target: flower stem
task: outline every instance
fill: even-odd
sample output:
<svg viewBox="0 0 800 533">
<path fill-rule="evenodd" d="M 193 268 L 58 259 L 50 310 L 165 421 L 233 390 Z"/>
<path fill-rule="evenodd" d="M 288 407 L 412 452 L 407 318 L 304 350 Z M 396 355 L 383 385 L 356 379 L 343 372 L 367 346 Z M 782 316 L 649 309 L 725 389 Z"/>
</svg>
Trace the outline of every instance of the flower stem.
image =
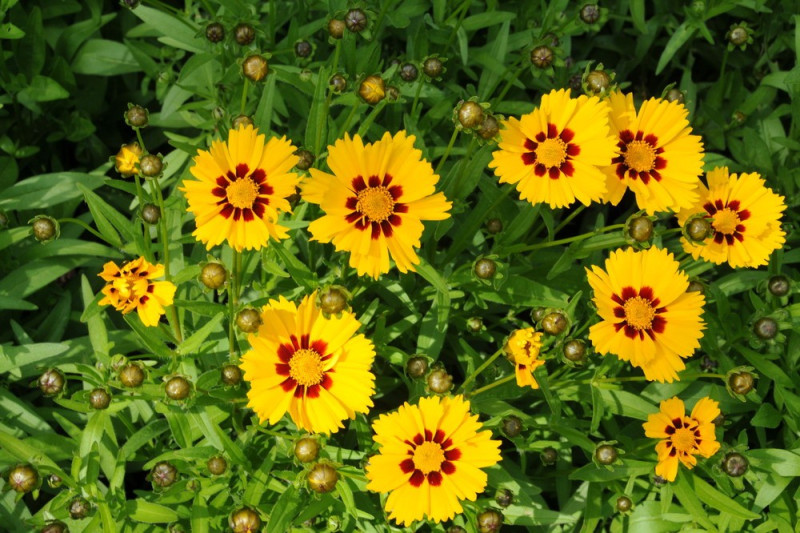
<svg viewBox="0 0 800 533">
<path fill-rule="evenodd" d="M 553 234 L 555 235 L 577 216 L 585 210 L 586 206 L 585 205 L 581 205 L 571 213 L 554 229 Z"/>
<path fill-rule="evenodd" d="M 247 97 L 249 88 L 249 79 L 245 77 L 242 93 L 240 109 L 240 114 L 244 116 L 247 101 Z"/>
<path fill-rule="evenodd" d="M 446 149 L 435 170 L 435 174 L 438 175 L 449 155 L 457 137 L 459 132 L 458 128 L 454 128 L 449 142 Z"/>
<path fill-rule="evenodd" d="M 352 106 L 350 111 L 346 118 L 343 126 L 337 138 L 341 138 L 349 129 L 350 124 L 360 104 L 358 101 L 357 103 Z"/>
<path fill-rule="evenodd" d="M 239 295 L 238 290 L 239 284 L 239 280 L 241 276 L 241 253 L 234 250 L 233 255 L 232 275 L 228 291 L 229 317 L 229 349 L 230 357 L 233 361 L 236 352 L 235 347 L 235 312 L 238 305 Z"/>
<path fill-rule="evenodd" d="M 410 116 L 412 117 L 416 117 L 416 111 L 418 104 L 423 84 L 423 80 L 420 76 L 417 83 L 417 87 L 412 105 Z"/>
<path fill-rule="evenodd" d="M 487 391 L 505 384 L 516 378 L 515 374 L 511 374 L 494 382 L 490 384 L 476 390 L 468 394 L 470 398 Z"/>
<path fill-rule="evenodd" d="M 608 232 L 624 228 L 625 224 L 616 224 L 599 229 L 594 231 L 571 237 L 552 241 L 541 242 L 536 244 L 515 248 L 513 249 L 513 253 L 520 253 L 574 242 L 582 240 Z M 507 249 L 505 252 L 510 253 Z"/>
<path fill-rule="evenodd" d="M 384 97 L 374 108 L 362 123 L 358 130 L 357 134 L 363 138 L 366 133 L 377 117 L 386 105 L 388 103 Z"/>
<path fill-rule="evenodd" d="M 164 277 L 167 281 L 171 281 L 170 267 L 169 246 L 167 219 L 167 213 L 164 202 L 163 195 L 157 176 L 153 176 L 152 183 L 161 215 L 159 222 L 160 236 L 163 252 L 162 260 L 164 265 L 165 273 Z M 183 339 L 179 318 L 175 306 L 171 305 L 168 309 L 168 319 L 173 329 L 177 342 L 181 343 Z"/>
<path fill-rule="evenodd" d="M 460 388 L 462 392 L 466 390 L 467 386 L 468 385 L 477 378 L 477 376 L 496 360 L 503 352 L 503 348 L 500 348 L 482 364 L 469 376 L 465 380 L 462 384 Z"/>
</svg>

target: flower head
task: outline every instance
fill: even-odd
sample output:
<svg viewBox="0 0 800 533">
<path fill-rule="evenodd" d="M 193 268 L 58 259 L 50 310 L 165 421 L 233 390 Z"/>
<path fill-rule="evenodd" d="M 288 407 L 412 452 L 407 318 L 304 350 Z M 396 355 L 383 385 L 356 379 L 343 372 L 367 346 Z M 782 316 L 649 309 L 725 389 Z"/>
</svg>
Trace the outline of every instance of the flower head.
<svg viewBox="0 0 800 533">
<path fill-rule="evenodd" d="M 712 457 L 721 447 L 716 439 L 713 421 L 720 413 L 718 402 L 706 397 L 699 400 L 693 409 L 690 416 L 686 416 L 684 402 L 676 397 L 661 402 L 659 412 L 649 415 L 648 421 L 643 424 L 646 437 L 661 439 L 656 446 L 658 462 L 654 473 L 670 481 L 675 481 L 679 461 L 691 470 L 697 463 L 695 455 L 699 454 L 706 458 Z"/>
<path fill-rule="evenodd" d="M 538 389 L 539 386 L 533 375 L 535 369 L 546 363 L 538 358 L 542 344 L 541 340 L 542 336 L 542 332 L 537 332 L 532 328 L 524 328 L 526 329 L 515 330 L 509 337 L 504 347 L 507 356 L 515 365 L 516 380 L 518 387 L 529 386 L 534 389 Z"/>
<path fill-rule="evenodd" d="M 160 318 L 165 312 L 164 307 L 172 305 L 176 287 L 173 283 L 166 281 L 153 281 L 164 275 L 164 266 L 159 264 L 153 265 L 141 257 L 125 264 L 120 268 L 113 261 L 107 262 L 99 276 L 107 282 L 106 286 L 100 291 L 106 296 L 99 301 L 99 305 L 113 305 L 115 309 L 125 315 L 136 310 L 144 326 L 156 326 L 159 322 Z"/>
<path fill-rule="evenodd" d="M 278 240 L 288 237 L 287 228 L 277 223 L 279 212 L 291 210 L 287 197 L 295 193 L 299 178 L 290 171 L 298 161 L 294 146 L 285 138 L 271 138 L 265 144 L 265 136 L 250 125 L 241 125 L 237 130 L 230 130 L 228 142 L 217 140 L 213 142 L 209 151 L 199 150 L 190 171 L 197 180 L 185 180 L 181 190 L 186 194 L 189 212 L 195 214 L 197 227 L 193 235 L 209 249 L 225 241 L 238 252 L 244 249 L 259 249 L 267 245 L 270 238 Z"/>
<path fill-rule="evenodd" d="M 311 168 L 311 176 L 302 183 L 302 195 L 306 201 L 320 205 L 325 215 L 311 223 L 308 228 L 315 240 L 322 242 L 333 242 L 337 251 L 350 251 L 350 266 L 356 269 L 359 275 L 368 275 L 376 279 L 382 273 L 388 272 L 390 254 L 400 272 L 413 271 L 419 259 L 413 248 L 419 247 L 423 228 L 422 220 L 442 220 L 448 218 L 451 205 L 441 192 L 435 193 L 435 186 L 439 179 L 428 162 L 421 157 L 421 151 L 414 148 L 414 138 L 401 131 L 392 136 L 387 132 L 380 141 L 364 145 L 357 134 L 352 139 L 347 135 L 329 147 L 328 165 L 333 175 Z"/>
<path fill-rule="evenodd" d="M 700 257 L 717 265 L 727 261 L 731 267 L 758 267 L 768 263 L 770 254 L 784 245 L 786 233 L 781 229 L 780 219 L 786 208 L 784 198 L 774 193 L 757 173 L 741 174 L 729 174 L 727 167 L 717 168 L 707 174 L 708 188 L 699 185 L 700 198 L 694 206 L 678 213 L 678 221 L 682 226 L 693 215 L 700 213 L 710 222 L 714 231 L 702 244 L 694 244 L 682 238 L 683 249 L 696 259 Z"/>
<path fill-rule="evenodd" d="M 577 200 L 586 205 L 602 199 L 606 191 L 605 177 L 599 168 L 606 165 L 617 153 L 613 138 L 609 136 L 607 117 L 608 106 L 595 97 L 570 98 L 570 91 L 561 89 L 542 96 L 540 107 L 520 118 L 511 118 L 504 122 L 505 128 L 500 130 L 501 140 L 490 164 L 502 183 L 514 183 L 522 198 L 533 204 L 546 202 L 553 208 L 568 206 Z"/>
<path fill-rule="evenodd" d="M 688 358 L 698 346 L 705 325 L 701 319 L 704 296 L 698 292 L 686 292 L 689 285 L 687 274 L 679 270 L 679 264 L 667 250 L 653 247 L 639 252 L 630 249 L 613 251 L 606 261 L 604 270 L 596 266 L 587 271 L 588 281 L 594 292 L 593 300 L 602 320 L 590 328 L 589 337 L 598 353 L 603 354 L 613 353 L 623 360 L 630 361 L 634 367 L 641 367 L 647 380 L 672 382 L 678 378 L 677 372 L 685 368 L 682 358 Z"/>
<path fill-rule="evenodd" d="M 370 398 L 374 392 L 374 375 L 369 371 L 375 356 L 374 344 L 362 335 L 354 335 L 361 325 L 352 312 L 344 311 L 337 317 L 332 315 L 326 318 L 316 304 L 317 295 L 314 293 L 305 297 L 298 306 L 282 297 L 278 300 L 271 300 L 262 310 L 262 324 L 257 333 L 248 337 L 252 349 L 242 356 L 241 366 L 245 379 L 251 383 L 248 406 L 256 412 L 262 422 L 277 423 L 287 411 L 294 422 L 300 429 L 321 433 L 332 433 L 343 427 L 342 420 L 355 418 L 356 413 L 366 413 L 373 404 Z"/>
<path fill-rule="evenodd" d="M 482 427 L 477 415 L 470 415 L 470 404 L 461 395 L 453 397 L 431 397 L 421 398 L 418 405 L 405 404 L 394 412 L 382 415 L 373 423 L 374 439 L 381 446 L 380 453 L 370 458 L 366 471 L 369 480 L 368 489 L 376 492 L 387 493 L 386 508 L 392 519 L 405 526 L 425 517 L 436 522 L 446 521 L 462 511 L 461 500 L 475 501 L 477 494 L 483 491 L 487 483 L 487 474 L 480 469 L 491 466 L 500 461 L 500 441 L 492 440 L 490 431 L 480 431 Z"/>
<path fill-rule="evenodd" d="M 139 173 L 137 166 L 143 153 L 141 146 L 138 143 L 134 142 L 122 146 L 114 158 L 115 168 L 123 177 L 130 177 Z"/>
<path fill-rule="evenodd" d="M 617 206 L 628 187 L 634 192 L 638 206 L 652 215 L 657 211 L 674 211 L 691 206 L 698 199 L 695 190 L 698 185 L 703 163 L 703 145 L 700 137 L 693 134 L 687 118 L 688 112 L 681 102 L 651 98 L 643 103 L 637 114 L 632 95 L 613 91 L 608 100 L 611 110 L 609 117 L 612 133 L 617 139 L 620 152 L 604 169 L 607 179 L 608 190 L 605 200 Z"/>
</svg>

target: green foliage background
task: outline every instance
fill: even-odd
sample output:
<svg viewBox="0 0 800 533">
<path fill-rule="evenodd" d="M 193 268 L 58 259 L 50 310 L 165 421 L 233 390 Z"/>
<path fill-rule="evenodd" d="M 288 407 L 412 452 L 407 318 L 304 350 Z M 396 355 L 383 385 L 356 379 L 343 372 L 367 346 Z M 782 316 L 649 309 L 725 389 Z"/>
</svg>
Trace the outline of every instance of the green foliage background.
<svg viewBox="0 0 800 533">
<path fill-rule="evenodd" d="M 456 521 L 472 532 L 478 511 L 494 504 L 494 490 L 507 487 L 516 501 L 503 511 L 508 530 L 557 531 L 797 531 L 800 478 L 800 302 L 794 294 L 780 299 L 765 290 L 771 273 L 797 279 L 800 166 L 800 3 L 793 1 L 601 1 L 601 19 L 590 25 L 579 19 L 580 2 L 444 0 L 306 1 L 268 0 L 146 1 L 133 10 L 103 0 L 0 0 L 0 206 L 9 222 L 0 232 L 0 453 L 0 470 L 28 461 L 44 476 L 58 474 L 65 484 L 20 498 L 8 490 L 0 498 L 0 523 L 12 531 L 30 531 L 57 517 L 74 532 L 163 531 L 176 521 L 192 532 L 222 531 L 232 510 L 246 503 L 259 509 L 268 531 L 388 531 L 379 496 L 366 491 L 362 465 L 373 449 L 369 419 L 425 394 L 425 383 L 404 374 L 406 360 L 418 352 L 439 363 L 460 383 L 539 307 L 564 310 L 571 322 L 567 333 L 549 338 L 541 392 L 522 392 L 512 383 L 475 396 L 472 407 L 503 442 L 503 463 L 490 469 L 488 491 Z M 408 130 L 436 167 L 452 139 L 454 105 L 474 95 L 504 116 L 530 112 L 543 92 L 568 85 L 589 66 L 602 63 L 637 100 L 660 95 L 671 83 L 684 92 L 695 132 L 704 136 L 707 169 L 726 164 L 735 172 L 758 171 L 786 200 L 787 247 L 774 254 L 768 269 L 737 270 L 689 260 L 685 271 L 705 285 L 707 332 L 686 373 L 698 375 L 705 356 L 723 373 L 745 365 L 758 375 L 757 388 L 745 398 L 729 395 L 724 380 L 700 377 L 670 384 L 617 380 L 638 374 L 614 358 L 591 354 L 584 366 L 569 365 L 561 354 L 565 340 L 584 337 L 595 316 L 582 267 L 601 263 L 610 249 L 627 245 L 621 230 L 525 254 L 519 248 L 621 223 L 636 210 L 628 200 L 618 208 L 594 205 L 561 227 L 570 212 L 522 203 L 486 169 L 493 147 L 461 132 L 441 169 L 441 188 L 454 203 L 452 219 L 427 226 L 418 274 L 389 273 L 376 282 L 357 278 L 331 246 L 310 242 L 304 228 L 318 213 L 302 202 L 288 220 L 292 238 L 245 257 L 245 303 L 259 305 L 280 294 L 292 299 L 334 282 L 353 292 L 352 306 L 377 348 L 375 410 L 326 441 L 322 455 L 340 466 L 341 480 L 331 495 L 311 494 L 291 450 L 299 435 L 288 420 L 263 428 L 244 405 L 246 386 L 223 387 L 218 370 L 229 358 L 225 296 L 204 291 L 196 279 L 207 252 L 190 237 L 194 225 L 177 190 L 197 150 L 226 132 L 241 106 L 240 61 L 253 50 L 270 52 L 270 75 L 247 93 L 244 110 L 262 131 L 287 136 L 319 157 L 345 129 L 376 141 L 384 131 Z M 134 136 L 121 117 L 130 101 L 150 108 L 150 126 L 142 132 L 149 151 L 164 154 L 168 165 L 163 179 L 170 258 L 185 341 L 178 344 L 167 330 L 143 327 L 97 305 L 102 263 L 137 257 L 156 232 L 141 221 L 133 183 L 117 176 L 107 159 Z M 717 432 L 724 449 L 669 485 L 653 483 L 654 441 L 644 437 L 641 424 L 662 400 L 677 394 L 691 405 L 706 394 L 720 401 L 726 422 Z M 360 102 L 356 92 L 360 78 L 377 72 L 400 91 L 400 99 L 374 108 Z M 392 60 L 419 62 L 433 53 L 447 59 L 441 80 L 401 81 Z M 354 5 L 365 8 L 371 25 L 359 35 L 348 32 L 338 44 L 327 37 L 326 24 Z M 133 392 L 123 389 L 110 366 L 119 354 L 148 366 L 146 384 Z M 61 238 L 44 246 L 33 241 L 27 221 L 41 212 L 63 220 Z M 185 404 L 165 400 L 162 377 L 178 372 L 190 377 L 197 391 Z M 156 491 L 145 476 L 158 460 L 171 460 L 181 473 L 178 484 Z M 37 376 L 55 366 L 69 378 L 65 393 L 45 399 L 36 386 Z M 725 453 L 736 448 L 752 465 L 744 478 L 729 478 L 718 466 Z M 605 469 L 592 463 L 595 445 L 612 439 L 623 452 L 620 464 Z M 490 283 L 475 278 L 471 266 L 481 255 L 496 258 L 502 274 Z M 752 335 L 752 323 L 763 315 L 777 319 L 782 332 L 768 343 Z M 234 24 L 244 21 L 257 26 L 257 41 L 243 49 L 230 37 Z M 98 385 L 110 388 L 114 399 L 108 411 L 92 411 L 87 392 Z M 529 52 L 538 45 L 552 46 L 557 60 L 546 70 L 530 66 Z M 81 493 L 94 507 L 85 520 L 69 520 L 66 503 Z M 727 31 L 745 21 L 754 41 L 741 49 L 728 44 Z M 501 420 L 510 414 L 522 418 L 525 430 L 516 438 L 501 437 Z M 665 216 L 657 225 L 656 244 L 679 251 L 676 234 L 660 235 L 675 221 Z M 206 471 L 206 459 L 220 452 L 232 466 L 227 474 L 215 478 Z M 211 20 L 224 23 L 227 38 L 216 46 L 206 41 L 203 30 Z M 511 367 L 501 360 L 478 377 L 477 388 L 509 373 Z M 349 87 L 339 96 L 327 90 L 336 59 Z M 308 60 L 295 58 L 293 45 L 303 38 L 316 47 Z M 538 453 L 549 445 L 559 450 L 558 464 L 543 466 Z M 623 493 L 634 501 L 632 514 L 619 514 L 613 504 Z M 501 218 L 505 230 L 493 236 L 484 227 L 488 219 Z M 230 251 L 217 248 L 211 253 L 230 266 Z M 469 332 L 467 319 L 478 316 L 483 329 Z M 422 530 L 443 531 L 448 525 L 421 525 Z M 248 348 L 242 335 L 233 350 Z"/>
</svg>

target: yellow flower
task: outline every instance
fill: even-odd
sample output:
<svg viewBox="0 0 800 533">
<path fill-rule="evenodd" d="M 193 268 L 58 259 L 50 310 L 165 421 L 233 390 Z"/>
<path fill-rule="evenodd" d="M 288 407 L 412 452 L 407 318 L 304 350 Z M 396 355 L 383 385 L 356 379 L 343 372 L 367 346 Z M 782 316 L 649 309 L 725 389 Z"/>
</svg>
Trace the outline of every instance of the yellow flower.
<svg viewBox="0 0 800 533">
<path fill-rule="evenodd" d="M 210 151 L 199 150 L 190 171 L 197 180 L 185 180 L 181 189 L 186 195 L 189 211 L 195 215 L 197 227 L 193 235 L 209 249 L 225 241 L 235 250 L 260 249 L 268 244 L 270 237 L 276 240 L 288 238 L 287 228 L 276 223 L 281 211 L 290 212 L 291 208 L 286 198 L 295 193 L 299 178 L 290 171 L 298 161 L 294 146 L 285 138 L 271 138 L 265 143 L 265 136 L 251 125 L 241 125 L 238 129 L 230 131 L 228 142 L 213 141 Z"/>
<path fill-rule="evenodd" d="M 374 344 L 362 335 L 354 335 L 361 325 L 352 312 L 343 311 L 339 317 L 332 315 L 327 319 L 316 304 L 317 292 L 305 297 L 298 306 L 282 297 L 278 300 L 271 300 L 261 311 L 262 324 L 257 333 L 248 337 L 252 349 L 243 356 L 240 366 L 244 371 L 244 379 L 251 383 L 248 406 L 256 412 L 262 422 L 277 423 L 287 411 L 299 429 L 320 433 L 332 433 L 343 427 L 342 420 L 355 418 L 356 413 L 366 413 L 373 404 L 370 398 L 374 392 L 374 375 L 369 371 L 375 356 Z"/>
<path fill-rule="evenodd" d="M 389 254 L 401 272 L 414 271 L 419 259 L 414 250 L 419 244 L 424 227 L 421 220 L 442 220 L 449 217 L 448 211 L 451 206 L 442 193 L 435 193 L 435 186 L 439 179 L 428 162 L 421 158 L 421 151 L 413 147 L 415 136 L 407 136 L 405 131 L 400 131 L 393 137 L 387 132 L 380 141 L 364 145 L 359 135 L 351 138 L 347 135 L 328 148 L 329 152 L 327 163 L 333 175 L 311 168 L 311 176 L 302 183 L 302 195 L 306 201 L 320 205 L 325 215 L 311 223 L 308 228 L 314 240 L 326 243 L 332 241 L 338 251 L 350 251 L 350 266 L 356 269 L 359 275 L 368 275 L 376 279 L 382 273 L 389 272 Z"/>
<path fill-rule="evenodd" d="M 602 321 L 590 327 L 589 337 L 598 353 L 603 354 L 611 353 L 643 370 L 646 379 L 671 382 L 679 378 L 677 372 L 685 368 L 682 358 L 690 357 L 699 344 L 705 325 L 701 319 L 704 296 L 698 292 L 688 292 L 688 276 L 679 269 L 679 264 L 668 251 L 654 247 L 640 252 L 630 249 L 613 251 L 606 261 L 604 270 L 596 266 L 587 271 L 588 281 L 594 292 L 593 300 Z"/>
<path fill-rule="evenodd" d="M 161 317 L 165 312 L 164 307 L 172 305 L 176 287 L 173 283 L 166 281 L 152 281 L 164 275 L 164 266 L 159 264 L 154 266 L 141 257 L 125 264 L 120 268 L 113 261 L 107 262 L 99 276 L 107 282 L 106 286 L 100 291 L 106 296 L 99 301 L 99 305 L 112 305 L 124 315 L 136 310 L 144 326 L 157 326 Z"/>
<path fill-rule="evenodd" d="M 703 147 L 701 137 L 691 134 L 692 130 L 687 119 L 688 112 L 682 103 L 652 98 L 644 102 L 637 115 L 632 95 L 613 91 L 608 99 L 611 110 L 609 117 L 612 134 L 617 137 L 620 154 L 612 159 L 610 165 L 604 167 L 608 190 L 605 200 L 617 206 L 628 187 L 634 192 L 638 206 L 652 215 L 657 211 L 676 211 L 693 205 L 697 198 L 696 190 L 703 165 Z"/>
<path fill-rule="evenodd" d="M 561 89 L 542 96 L 540 107 L 519 119 L 511 118 L 504 122 L 499 147 L 489 165 L 500 179 L 500 183 L 514 183 L 522 198 L 533 204 L 548 203 L 551 208 L 566 207 L 577 200 L 586 205 L 602 199 L 606 191 L 605 178 L 601 170 L 617 153 L 613 138 L 609 136 L 607 115 L 610 108 L 596 97 L 581 96 L 576 99 L 570 98 L 570 91 Z"/>
<path fill-rule="evenodd" d="M 511 362 L 515 364 L 516 383 L 519 387 L 528 386 L 537 390 L 539 386 L 533 375 L 535 369 L 545 364 L 545 362 L 537 359 L 542 345 L 541 338 L 543 333 L 537 332 L 532 328 L 526 328 L 519 330 L 515 330 L 509 337 L 504 347 L 505 352 Z"/>
<path fill-rule="evenodd" d="M 676 397 L 660 402 L 660 412 L 649 415 L 648 421 L 642 425 L 648 438 L 663 439 L 655 446 L 659 461 L 654 472 L 668 481 L 675 481 L 679 462 L 683 463 L 687 468 L 692 469 L 697 463 L 695 455 L 699 454 L 706 458 L 712 457 L 721 447 L 716 439 L 713 421 L 720 413 L 717 402 L 707 397 L 700 399 L 693 409 L 690 416 L 686 416 L 684 402 Z"/>
<path fill-rule="evenodd" d="M 122 146 L 114 158 L 116 170 L 124 177 L 130 177 L 139 173 L 137 166 L 143 153 L 142 149 L 138 143 L 134 142 Z"/>
<path fill-rule="evenodd" d="M 421 398 L 418 406 L 406 403 L 394 412 L 382 415 L 373 424 L 374 440 L 381 445 L 380 454 L 370 457 L 366 472 L 369 490 L 389 494 L 385 504 L 391 518 L 406 527 L 425 517 L 435 522 L 445 521 L 462 512 L 461 500 L 475 501 L 477 495 L 483 491 L 487 483 L 487 474 L 480 469 L 492 466 L 500 461 L 500 441 L 492 440 L 490 431 L 483 431 L 477 415 L 470 415 L 470 404 L 461 395 L 453 397 L 433 397 Z"/>
<path fill-rule="evenodd" d="M 774 193 L 756 173 L 736 175 L 730 174 L 727 168 L 716 168 L 707 175 L 708 189 L 701 184 L 699 188 L 700 198 L 692 208 L 681 211 L 678 215 L 678 221 L 682 225 L 693 215 L 702 212 L 711 224 L 714 231 L 702 244 L 693 244 L 683 237 L 682 242 L 684 250 L 696 259 L 700 257 L 717 265 L 727 261 L 731 267 L 758 267 L 768 263 L 770 254 L 784 245 L 786 233 L 781 229 L 781 217 L 786 208 L 784 198 Z"/>
</svg>

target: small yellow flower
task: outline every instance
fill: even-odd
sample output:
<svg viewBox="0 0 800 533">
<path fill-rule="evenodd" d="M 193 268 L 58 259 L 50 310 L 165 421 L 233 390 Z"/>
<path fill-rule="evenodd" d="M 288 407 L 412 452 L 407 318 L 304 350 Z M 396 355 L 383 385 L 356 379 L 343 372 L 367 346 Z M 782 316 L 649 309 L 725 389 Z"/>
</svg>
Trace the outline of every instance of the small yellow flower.
<svg viewBox="0 0 800 533">
<path fill-rule="evenodd" d="M 697 463 L 695 455 L 700 455 L 708 459 L 719 450 L 720 446 L 716 439 L 713 421 L 720 413 L 718 402 L 706 397 L 699 400 L 693 409 L 690 416 L 686 416 L 684 402 L 676 397 L 661 402 L 659 412 L 649 415 L 648 421 L 642 425 L 648 438 L 662 439 L 656 446 L 659 461 L 654 472 L 668 481 L 675 481 L 679 462 L 683 463 L 687 468 L 692 469 Z"/>
<path fill-rule="evenodd" d="M 164 307 L 172 305 L 176 286 L 168 281 L 153 281 L 164 275 L 164 266 L 151 264 L 141 257 L 125 264 L 120 268 L 112 261 L 105 264 L 103 271 L 98 275 L 108 283 L 101 291 L 106 296 L 99 301 L 99 305 L 111 305 L 124 315 L 136 310 L 144 326 L 154 326 L 158 325 L 160 318 L 165 312 Z"/>
<path fill-rule="evenodd" d="M 143 153 L 142 149 L 138 143 L 134 142 L 122 146 L 115 157 L 115 169 L 124 177 L 130 177 L 139 173 L 137 166 Z"/>
<path fill-rule="evenodd" d="M 524 328 L 526 329 L 515 330 L 509 337 L 504 347 L 504 350 L 510 361 L 515 364 L 516 384 L 521 387 L 528 386 L 538 390 L 539 386 L 533 375 L 535 369 L 545 364 L 543 360 L 538 360 L 539 355 L 542 344 L 541 340 L 542 336 L 542 332 L 537 332 L 532 328 Z"/>
</svg>

